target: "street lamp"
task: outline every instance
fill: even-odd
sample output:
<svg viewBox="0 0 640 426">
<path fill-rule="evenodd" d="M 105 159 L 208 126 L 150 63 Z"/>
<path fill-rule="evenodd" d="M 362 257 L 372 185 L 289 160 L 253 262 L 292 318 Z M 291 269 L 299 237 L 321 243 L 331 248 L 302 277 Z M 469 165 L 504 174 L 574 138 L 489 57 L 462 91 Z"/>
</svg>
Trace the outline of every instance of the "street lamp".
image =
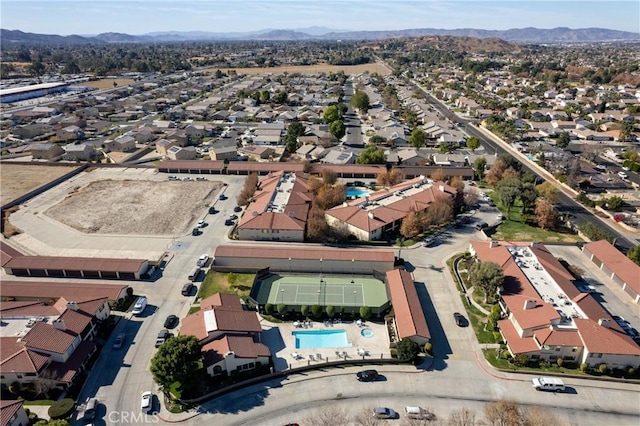
<svg viewBox="0 0 640 426">
<path fill-rule="evenodd" d="M 318 305 L 320 305 L 320 300 L 321 290 L 319 289 L 317 290 L 318 296 Z"/>
<path fill-rule="evenodd" d="M 288 258 L 289 264 L 289 269 L 291 275 L 292 272 L 292 267 L 291 263 L 292 259 L 291 257 Z"/>
<path fill-rule="evenodd" d="M 284 293 L 285 292 L 284 288 L 280 290 L 281 292 L 281 303 L 283 303 Z"/>
<path fill-rule="evenodd" d="M 357 302 L 356 304 L 357 300 L 357 291 L 355 290 L 353 291 L 354 297 L 354 306 L 356 306 Z"/>
<path fill-rule="evenodd" d="M 354 281 L 354 265 L 355 259 L 352 259 L 351 261 L 352 266 L 351 270 L 352 268 L 352 277 L 351 282 L 353 285 Z"/>
</svg>

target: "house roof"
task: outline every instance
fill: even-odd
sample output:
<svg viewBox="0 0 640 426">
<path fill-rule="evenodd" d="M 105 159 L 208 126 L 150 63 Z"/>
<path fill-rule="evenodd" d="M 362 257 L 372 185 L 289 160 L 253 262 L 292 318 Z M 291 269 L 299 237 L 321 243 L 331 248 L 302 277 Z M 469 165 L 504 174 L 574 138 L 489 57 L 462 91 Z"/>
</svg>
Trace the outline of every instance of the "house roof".
<svg viewBox="0 0 640 426">
<path fill-rule="evenodd" d="M 0 372 L 38 373 L 46 364 L 49 357 L 29 349 L 15 337 L 0 337 Z"/>
<path fill-rule="evenodd" d="M 125 289 L 130 286 L 126 285 L 102 284 L 97 283 L 89 285 L 82 283 L 49 282 L 37 281 L 15 281 L 3 280 L 2 285 L 2 295 L 12 297 L 19 299 L 45 299 L 61 297 L 65 297 L 71 300 L 88 300 L 102 298 L 106 298 L 110 301 L 114 301 L 123 296 Z"/>
<path fill-rule="evenodd" d="M 515 354 L 525 353 L 538 351 L 540 349 L 533 337 L 520 337 L 513 324 L 509 319 L 504 319 L 497 322 L 501 332 L 508 343 L 510 350 Z"/>
<path fill-rule="evenodd" d="M 215 364 L 224 359 L 226 355 L 230 352 L 234 353 L 235 358 L 254 359 L 261 357 L 269 357 L 271 354 L 268 347 L 261 343 L 254 342 L 252 336 L 244 336 L 224 335 L 204 345 L 202 349 L 203 357 L 203 363 L 205 368 Z"/>
<path fill-rule="evenodd" d="M 54 361 L 46 369 L 52 373 L 52 377 L 56 377 L 60 381 L 68 383 L 71 382 L 80 371 L 82 366 L 90 355 L 95 351 L 96 343 L 90 340 L 86 340 L 81 342 L 67 361 L 63 363 Z"/>
<path fill-rule="evenodd" d="M 23 256 L 25 255 L 19 251 L 5 242 L 0 240 L 0 266 L 5 267 L 3 266 L 13 258 Z M 3 291 L 4 294 L 4 288 Z M 4 282 L 3 285 L 4 287 Z"/>
<path fill-rule="evenodd" d="M 360 261 L 393 262 L 395 257 L 394 251 L 390 249 L 337 248 L 320 246 L 289 246 L 285 245 L 269 246 L 267 251 L 263 246 L 238 245 L 234 244 L 232 245 L 220 245 L 216 247 L 214 257 L 269 259 L 276 259 L 317 260 L 321 259 L 331 261 L 351 260 Z"/>
<path fill-rule="evenodd" d="M 430 339 L 431 337 L 430 333 L 415 286 L 414 282 L 410 274 L 404 270 L 396 269 L 386 273 L 387 280 L 399 335 L 400 338 L 408 338 L 414 336 L 418 336 Z"/>
<path fill-rule="evenodd" d="M 125 259 L 103 258 L 75 257 L 43 256 L 23 256 L 10 259 L 4 266 L 5 268 L 18 269 L 40 269 L 86 271 L 121 272 L 127 272 L 134 273 L 138 272 L 147 261 L 143 259 Z"/>
<path fill-rule="evenodd" d="M 599 325 L 598 322 L 591 319 L 574 319 L 579 331 L 582 341 L 584 345 L 590 353 L 618 354 L 627 355 L 632 355 L 640 357 L 640 348 L 630 337 L 625 334 L 620 333 L 613 329 Z"/>
<path fill-rule="evenodd" d="M 619 251 L 606 240 L 591 242 L 584 245 L 583 250 L 587 250 L 590 252 L 602 262 L 637 294 L 640 294 L 640 266 L 636 265 L 634 262 Z"/>
<path fill-rule="evenodd" d="M 61 354 L 65 353 L 73 343 L 77 334 L 70 330 L 64 331 L 55 328 L 53 325 L 42 322 L 37 322 L 26 335 L 21 338 L 22 342 L 29 348 L 36 351 L 40 350 L 46 352 Z"/>
<path fill-rule="evenodd" d="M 14 416 L 23 406 L 23 400 L 4 400 L 0 402 L 0 425 L 4 426 L 9 425 Z"/>
</svg>

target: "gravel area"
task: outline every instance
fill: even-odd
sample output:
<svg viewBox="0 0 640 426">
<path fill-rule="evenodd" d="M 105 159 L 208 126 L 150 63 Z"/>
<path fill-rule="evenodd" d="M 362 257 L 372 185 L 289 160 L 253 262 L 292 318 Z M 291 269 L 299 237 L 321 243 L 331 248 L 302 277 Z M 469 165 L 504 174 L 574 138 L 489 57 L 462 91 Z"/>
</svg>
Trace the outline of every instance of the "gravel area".
<svg viewBox="0 0 640 426">
<path fill-rule="evenodd" d="M 46 215 L 77 230 L 88 233 L 103 234 L 172 235 L 186 233 L 206 211 L 207 206 L 211 204 L 222 186 L 222 182 L 210 181 L 160 181 L 134 180 L 103 180 L 93 182 L 68 194 L 64 200 L 45 211 Z"/>
</svg>

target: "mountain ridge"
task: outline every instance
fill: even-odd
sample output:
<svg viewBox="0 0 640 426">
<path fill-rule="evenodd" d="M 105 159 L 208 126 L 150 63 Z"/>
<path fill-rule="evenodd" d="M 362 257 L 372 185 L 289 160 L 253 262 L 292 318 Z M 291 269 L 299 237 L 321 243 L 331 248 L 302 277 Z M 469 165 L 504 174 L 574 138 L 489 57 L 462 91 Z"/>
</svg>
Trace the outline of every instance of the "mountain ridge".
<svg viewBox="0 0 640 426">
<path fill-rule="evenodd" d="M 0 29 L 0 39 L 3 44 L 82 44 L 133 43 L 184 41 L 264 40 L 281 41 L 307 40 L 326 41 L 336 40 L 363 41 L 370 41 L 394 38 L 440 35 L 447 36 L 485 38 L 498 38 L 509 42 L 524 43 L 563 43 L 621 41 L 640 41 L 640 33 L 593 27 L 572 29 L 567 27 L 559 27 L 548 29 L 542 29 L 534 27 L 516 28 L 505 30 L 490 30 L 469 28 L 451 29 L 422 28 L 380 31 L 373 30 L 363 31 L 353 31 L 333 30 L 323 27 L 309 27 L 298 29 L 268 29 L 245 32 L 170 31 L 153 32 L 137 35 L 115 32 L 107 32 L 92 36 L 45 34 L 30 33 L 17 30 Z M 304 30 L 315 33 L 310 34 Z"/>
</svg>

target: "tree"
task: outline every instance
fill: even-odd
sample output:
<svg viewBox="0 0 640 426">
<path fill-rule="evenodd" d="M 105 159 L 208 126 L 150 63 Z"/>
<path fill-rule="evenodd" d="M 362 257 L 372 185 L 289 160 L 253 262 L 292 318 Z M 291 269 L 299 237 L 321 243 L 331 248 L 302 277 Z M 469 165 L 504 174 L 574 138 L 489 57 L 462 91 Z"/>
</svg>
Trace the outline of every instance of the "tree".
<svg viewBox="0 0 640 426">
<path fill-rule="evenodd" d="M 497 186 L 498 192 L 502 205 L 506 208 L 507 212 L 507 218 L 510 218 L 510 212 L 520 194 L 521 186 L 520 180 L 514 177 L 512 178 L 508 178 L 501 180 Z"/>
<path fill-rule="evenodd" d="M 518 174 L 516 169 L 508 165 L 503 159 L 499 157 L 494 163 L 490 170 L 486 174 L 485 179 L 490 185 L 495 186 L 505 178 L 510 177 L 517 176 Z"/>
<path fill-rule="evenodd" d="M 430 176 L 431 179 L 436 182 L 442 182 L 446 180 L 446 175 L 442 168 L 438 168 L 431 173 Z"/>
<path fill-rule="evenodd" d="M 277 305 L 277 311 L 280 315 L 284 315 L 285 314 L 287 309 L 287 305 L 283 303 L 281 303 Z"/>
<path fill-rule="evenodd" d="M 529 213 L 535 205 L 536 200 L 538 196 L 532 184 L 527 184 L 522 186 L 520 194 L 519 193 L 519 198 L 522 203 L 523 209 L 522 207 L 523 213 Z"/>
<path fill-rule="evenodd" d="M 605 205 L 608 210 L 617 210 L 624 205 L 625 202 L 624 199 L 618 196 L 613 196 L 608 198 L 607 197 Z"/>
<path fill-rule="evenodd" d="M 485 170 L 487 163 L 486 159 L 483 157 L 479 157 L 475 159 L 474 164 L 474 172 L 477 180 L 481 180 L 484 179 L 485 174 Z"/>
<path fill-rule="evenodd" d="M 298 137 L 304 135 L 304 126 L 298 121 L 294 121 L 290 123 L 287 129 L 287 133 L 285 139 L 285 144 L 287 151 L 291 152 L 295 152 L 299 146 Z"/>
<path fill-rule="evenodd" d="M 569 145 L 570 141 L 570 136 L 568 132 L 561 132 L 556 142 L 556 146 L 562 149 L 564 149 Z"/>
<path fill-rule="evenodd" d="M 370 105 L 370 101 L 368 95 L 364 92 L 357 89 L 352 97 L 351 102 L 352 106 L 357 109 L 364 113 L 368 111 Z"/>
<path fill-rule="evenodd" d="M 322 311 L 323 313 L 322 306 L 318 305 L 314 305 L 311 307 L 311 311 L 313 318 L 318 319 L 322 316 Z"/>
<path fill-rule="evenodd" d="M 395 167 L 384 171 L 377 174 L 376 179 L 377 184 L 384 187 L 389 187 L 395 185 L 399 183 L 403 180 L 404 176 L 400 170 Z"/>
<path fill-rule="evenodd" d="M 417 343 L 412 340 L 408 338 L 403 338 L 398 342 L 396 347 L 399 360 L 406 361 L 412 361 L 419 355 L 420 351 L 420 347 Z"/>
<path fill-rule="evenodd" d="M 559 191 L 554 185 L 547 181 L 544 182 L 536 186 L 536 191 L 538 195 L 548 201 L 552 204 L 556 203 L 559 195 Z"/>
<path fill-rule="evenodd" d="M 422 230 L 421 222 L 415 210 L 410 210 L 407 214 L 403 219 L 399 230 L 400 234 L 406 238 L 412 238 L 419 234 Z"/>
<path fill-rule="evenodd" d="M 334 306 L 333 306 L 330 305 L 325 307 L 325 311 L 327 315 L 329 318 L 333 318 L 335 315 L 336 314 L 336 310 Z"/>
<path fill-rule="evenodd" d="M 382 136 L 376 135 L 374 135 L 369 138 L 369 143 L 377 145 L 386 143 L 386 138 L 385 140 Z"/>
<path fill-rule="evenodd" d="M 340 139 L 344 136 L 346 132 L 346 128 L 343 121 L 339 120 L 338 120 L 331 122 L 329 126 L 329 131 L 336 139 Z"/>
<path fill-rule="evenodd" d="M 638 245 L 633 247 L 628 251 L 627 256 L 631 260 L 638 265 L 640 265 L 640 245 Z"/>
<path fill-rule="evenodd" d="M 386 158 L 383 150 L 372 144 L 370 144 L 361 152 L 356 161 L 359 164 L 386 164 Z"/>
<path fill-rule="evenodd" d="M 474 136 L 470 137 L 466 140 L 466 146 L 473 151 L 474 151 L 480 147 L 481 146 L 480 141 L 477 137 L 472 137 Z"/>
<path fill-rule="evenodd" d="M 552 204 L 548 200 L 544 199 L 537 199 L 536 204 L 535 211 L 536 221 L 539 227 L 543 229 L 551 229 L 555 224 L 557 215 L 555 210 Z"/>
<path fill-rule="evenodd" d="M 323 169 L 322 172 L 322 181 L 324 185 L 333 185 L 337 182 L 338 176 L 336 172 L 334 170 L 330 169 Z"/>
<path fill-rule="evenodd" d="M 177 382 L 181 384 L 183 392 L 187 391 L 192 387 L 199 383 L 201 376 L 201 370 L 202 346 L 195 336 L 187 335 L 182 335 L 168 339 L 158 350 L 152 359 L 150 370 L 156 383 L 164 390 L 169 389 L 173 384 Z"/>
<path fill-rule="evenodd" d="M 426 141 L 426 136 L 423 130 L 419 128 L 415 128 L 412 132 L 409 138 L 409 142 L 414 148 L 418 149 L 424 146 Z"/>
<path fill-rule="evenodd" d="M 308 239 L 315 240 L 321 239 L 329 234 L 329 227 L 326 221 L 324 211 L 319 208 L 315 206 L 311 208 L 307 221 L 306 235 Z"/>
<path fill-rule="evenodd" d="M 340 119 L 340 114 L 338 109 L 336 105 L 331 105 L 326 108 L 323 114 L 323 118 L 329 123 L 331 123 Z"/>
<path fill-rule="evenodd" d="M 305 317 L 307 317 L 309 312 L 309 306 L 307 305 L 302 305 L 301 308 L 301 315 Z"/>
<path fill-rule="evenodd" d="M 462 408 L 451 413 L 446 424 L 450 426 L 476 426 L 476 415 L 474 411 L 466 408 Z"/>
<path fill-rule="evenodd" d="M 469 271 L 469 280 L 473 286 L 480 288 L 484 293 L 485 304 L 489 298 L 493 298 L 496 294 L 499 287 L 503 284 L 504 276 L 502 268 L 497 264 L 493 262 L 484 262 L 478 261 L 472 265 Z"/>
<path fill-rule="evenodd" d="M 372 316 L 371 308 L 367 306 L 363 306 L 359 308 L 359 313 L 362 319 L 367 320 Z"/>
<path fill-rule="evenodd" d="M 270 303 L 266 303 L 264 309 L 266 314 L 271 315 L 274 313 L 274 305 Z"/>
<path fill-rule="evenodd" d="M 496 426 L 519 426 L 522 424 L 520 411 L 518 405 L 515 401 L 502 399 L 494 402 L 487 403 L 485 407 L 485 417 L 489 425 Z"/>
<path fill-rule="evenodd" d="M 424 228 L 435 225 L 438 226 L 448 223 L 453 217 L 453 200 L 449 197 L 444 195 L 435 199 L 428 207 L 424 215 L 424 219 L 422 219 L 422 224 Z"/>
</svg>

